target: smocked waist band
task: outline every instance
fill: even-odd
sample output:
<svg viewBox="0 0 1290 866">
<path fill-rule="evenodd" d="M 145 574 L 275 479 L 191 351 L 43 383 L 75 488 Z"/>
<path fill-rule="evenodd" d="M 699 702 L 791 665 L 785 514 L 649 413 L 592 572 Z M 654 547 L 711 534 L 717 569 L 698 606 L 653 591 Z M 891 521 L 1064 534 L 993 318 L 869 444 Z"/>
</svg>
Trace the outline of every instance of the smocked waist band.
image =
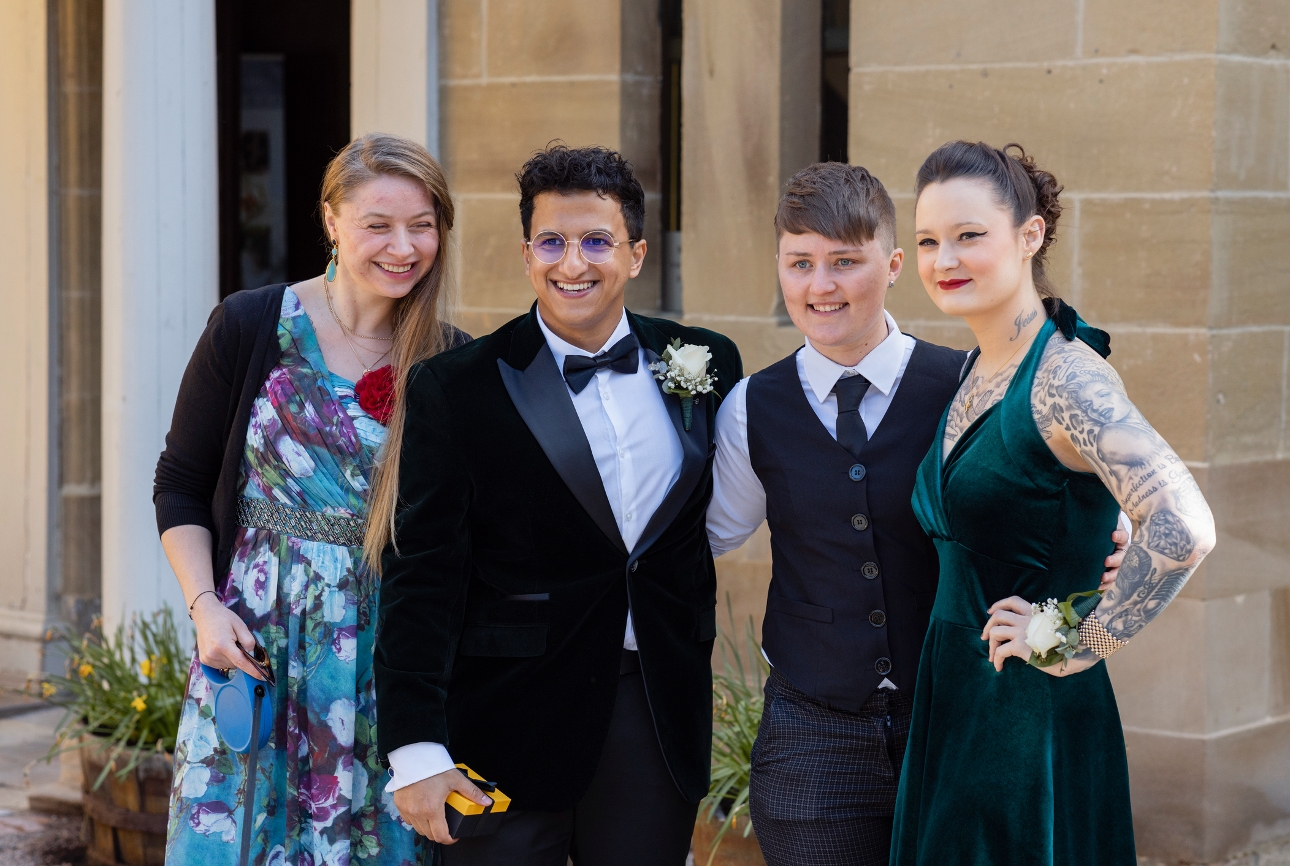
<svg viewBox="0 0 1290 866">
<path fill-rule="evenodd" d="M 365 519 L 353 516 L 326 513 L 294 508 L 258 498 L 239 497 L 236 512 L 237 524 L 242 527 L 265 529 L 305 540 L 349 547 L 357 547 L 363 544 L 365 532 Z"/>
</svg>

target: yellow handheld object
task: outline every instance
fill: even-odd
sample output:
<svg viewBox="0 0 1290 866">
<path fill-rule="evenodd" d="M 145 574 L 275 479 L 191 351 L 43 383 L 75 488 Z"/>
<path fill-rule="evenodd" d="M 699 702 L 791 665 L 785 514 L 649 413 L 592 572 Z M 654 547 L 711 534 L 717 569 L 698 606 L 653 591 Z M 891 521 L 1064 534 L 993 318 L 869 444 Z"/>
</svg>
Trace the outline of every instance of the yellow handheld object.
<svg viewBox="0 0 1290 866">
<path fill-rule="evenodd" d="M 450 793 L 445 804 L 445 817 L 451 836 L 456 839 L 493 834 L 500 824 L 501 816 L 509 807 L 511 799 L 497 789 L 496 783 L 487 781 L 465 765 L 460 763 L 456 765 L 470 780 L 494 801 L 491 806 L 482 806 L 455 792 Z"/>
</svg>

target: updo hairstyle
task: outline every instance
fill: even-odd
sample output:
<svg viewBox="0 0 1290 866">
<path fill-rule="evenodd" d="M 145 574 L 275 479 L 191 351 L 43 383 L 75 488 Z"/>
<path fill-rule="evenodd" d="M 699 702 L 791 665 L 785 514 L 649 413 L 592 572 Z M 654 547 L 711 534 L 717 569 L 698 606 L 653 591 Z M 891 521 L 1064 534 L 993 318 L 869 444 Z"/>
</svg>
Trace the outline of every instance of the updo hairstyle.
<svg viewBox="0 0 1290 866">
<path fill-rule="evenodd" d="M 1040 248 L 1031 259 L 1033 281 L 1046 307 L 1055 306 L 1056 292 L 1046 273 L 1047 250 L 1056 239 L 1057 224 L 1063 210 L 1058 197 L 1063 189 L 1053 174 L 1039 167 L 1033 157 L 1027 155 L 1021 145 L 1012 142 L 1000 150 L 982 142 L 959 141 L 945 143 L 927 157 L 917 173 L 916 200 L 929 184 L 944 182 L 957 178 L 982 179 L 991 185 L 1000 204 L 1011 211 L 1014 227 L 1018 227 L 1033 215 L 1041 216 L 1045 225 L 1045 234 Z"/>
</svg>

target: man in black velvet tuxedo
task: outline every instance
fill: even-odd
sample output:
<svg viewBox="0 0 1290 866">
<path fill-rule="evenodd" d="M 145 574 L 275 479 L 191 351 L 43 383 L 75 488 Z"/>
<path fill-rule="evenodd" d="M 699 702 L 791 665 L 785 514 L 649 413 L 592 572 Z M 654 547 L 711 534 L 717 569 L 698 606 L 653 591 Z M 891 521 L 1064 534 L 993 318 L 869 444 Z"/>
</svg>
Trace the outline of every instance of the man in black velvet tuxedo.
<svg viewBox="0 0 1290 866">
<path fill-rule="evenodd" d="M 451 790 L 488 802 L 452 765 L 464 762 L 514 799 L 498 833 L 445 845 L 445 864 L 606 864 L 683 864 L 699 800 L 708 792 L 711 732 L 711 654 L 715 632 L 715 573 L 706 532 L 717 399 L 743 376 L 734 343 L 721 335 L 627 312 L 623 303 L 626 281 L 639 273 L 645 254 L 643 192 L 624 159 L 606 149 L 557 146 L 535 155 L 519 175 L 526 272 L 538 298 L 532 309 L 487 337 L 418 365 L 408 389 L 395 550 L 386 550 L 375 660 L 379 749 L 392 768 L 391 790 L 401 815 L 426 836 L 451 843 L 442 814 Z M 707 348 L 714 391 L 695 398 L 688 430 L 678 395 L 665 393 L 650 368 L 673 341 Z"/>
</svg>

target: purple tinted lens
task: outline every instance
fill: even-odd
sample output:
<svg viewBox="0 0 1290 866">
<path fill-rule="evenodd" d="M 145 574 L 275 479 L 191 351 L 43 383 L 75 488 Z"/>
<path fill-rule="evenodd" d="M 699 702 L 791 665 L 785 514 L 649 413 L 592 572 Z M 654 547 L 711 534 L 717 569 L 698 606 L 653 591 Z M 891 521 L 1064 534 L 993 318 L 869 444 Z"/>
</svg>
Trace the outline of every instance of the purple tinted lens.
<svg viewBox="0 0 1290 866">
<path fill-rule="evenodd" d="M 614 251 L 614 242 L 612 236 L 601 232 L 591 232 L 583 237 L 580 244 L 580 248 L 583 256 L 589 263 L 603 263 L 609 260 Z"/>
<path fill-rule="evenodd" d="M 533 239 L 532 248 L 534 255 L 541 261 L 545 263 L 556 263 L 564 256 L 566 245 L 565 240 L 560 235 L 552 233 L 542 233 Z"/>
</svg>

